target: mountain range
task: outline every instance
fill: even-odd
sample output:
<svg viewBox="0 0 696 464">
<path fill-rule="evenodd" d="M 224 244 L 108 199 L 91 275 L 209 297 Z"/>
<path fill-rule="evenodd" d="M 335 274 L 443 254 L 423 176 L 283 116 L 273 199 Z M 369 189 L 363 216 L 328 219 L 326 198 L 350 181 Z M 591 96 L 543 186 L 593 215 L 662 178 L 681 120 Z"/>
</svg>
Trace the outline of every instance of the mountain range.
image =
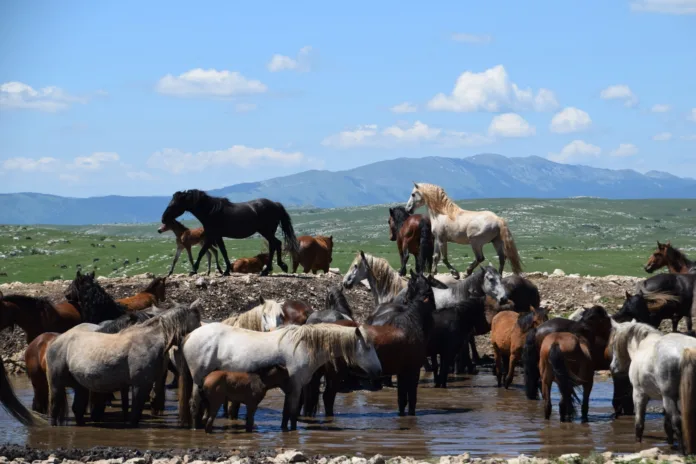
<svg viewBox="0 0 696 464">
<path fill-rule="evenodd" d="M 232 201 L 243 201 L 263 197 L 279 201 L 289 207 L 310 207 L 326 208 L 358 206 L 406 201 L 412 188 L 412 181 L 433 183 L 444 187 L 450 197 L 456 199 L 485 198 L 565 198 L 579 196 L 588 196 L 612 199 L 677 198 L 696 198 L 696 180 L 658 171 L 652 171 L 642 174 L 630 169 L 613 170 L 557 163 L 535 156 L 510 158 L 495 154 L 480 154 L 466 158 L 446 158 L 442 157 L 402 158 L 378 162 L 343 171 L 312 170 L 258 182 L 244 183 L 207 191 L 212 195 L 228 197 Z M 145 196 L 139 197 L 109 196 L 85 198 L 74 198 L 34 193 L 0 194 L 0 224 L 45 224 L 68 225 L 112 223 L 154 222 L 158 221 L 171 196 Z"/>
</svg>

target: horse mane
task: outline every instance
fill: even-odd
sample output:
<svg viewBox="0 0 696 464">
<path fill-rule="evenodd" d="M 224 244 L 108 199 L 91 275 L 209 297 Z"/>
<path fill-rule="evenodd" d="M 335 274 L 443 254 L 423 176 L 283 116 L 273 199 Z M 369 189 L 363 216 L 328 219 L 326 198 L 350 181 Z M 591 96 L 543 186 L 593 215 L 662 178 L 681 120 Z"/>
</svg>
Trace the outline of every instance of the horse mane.
<svg viewBox="0 0 696 464">
<path fill-rule="evenodd" d="M 667 292 L 655 291 L 650 291 L 643 289 L 642 294 L 643 298 L 646 300 L 649 311 L 654 311 L 658 310 L 669 303 L 677 303 L 681 300 L 678 296 Z"/>
<path fill-rule="evenodd" d="M 694 263 L 679 249 L 673 246 L 669 243 L 665 244 L 666 256 L 668 262 L 676 262 L 684 267 L 688 267 L 693 266 Z"/>
<path fill-rule="evenodd" d="M 138 311 L 136 312 L 129 312 L 113 320 L 105 321 L 96 332 L 112 334 L 118 333 L 127 328 L 139 323 L 145 322 L 153 317 L 152 315 L 144 311 Z"/>
<path fill-rule="evenodd" d="M 398 233 L 401 228 L 403 224 L 411 215 L 404 206 L 396 206 L 389 209 L 390 215 L 394 221 L 396 230 L 395 229 L 395 233 Z"/>
<path fill-rule="evenodd" d="M 330 288 L 327 294 L 325 301 L 325 310 L 335 310 L 353 319 L 353 314 L 352 309 L 349 304 L 340 286 L 336 285 Z"/>
<path fill-rule="evenodd" d="M 110 320 L 118 318 L 126 312 L 125 307 L 119 304 L 94 280 L 86 284 L 88 288 L 83 288 L 78 285 L 79 301 L 79 310 L 81 314 L 83 322 L 98 324 L 106 320 Z"/>
<path fill-rule="evenodd" d="M 281 340 L 288 335 L 294 345 L 295 352 L 301 344 L 304 344 L 304 350 L 313 361 L 322 353 L 328 353 L 333 364 L 337 358 L 343 359 L 349 366 L 355 364 L 356 332 L 354 327 L 344 327 L 339 325 L 326 323 L 315 324 L 299 326 L 288 326 L 280 339 Z M 369 344 L 372 340 L 367 340 Z"/>
<path fill-rule="evenodd" d="M 421 194 L 428 208 L 432 211 L 438 214 L 446 214 L 451 220 L 455 220 L 457 215 L 464 210 L 450 199 L 443 188 L 434 184 L 424 183 L 418 183 L 417 189 Z"/>
<path fill-rule="evenodd" d="M 190 332 L 189 319 L 191 315 L 195 316 L 199 326 L 200 324 L 200 314 L 197 308 L 191 307 L 184 305 L 179 305 L 156 316 L 150 318 L 141 323 L 126 328 L 123 333 L 136 330 L 140 328 L 151 328 L 155 326 L 161 327 L 168 347 L 175 345 L 180 345 L 186 335 Z"/>
<path fill-rule="evenodd" d="M 45 297 L 35 297 L 17 294 L 10 295 L 4 295 L 0 301 L 11 303 L 24 308 L 22 309 L 30 309 L 38 313 L 44 310 L 48 310 L 55 311 L 55 307 L 49 299 Z"/>
<path fill-rule="evenodd" d="M 397 271 L 392 268 L 386 259 L 378 257 L 365 253 L 365 257 L 372 271 L 375 281 L 377 287 L 384 290 L 390 295 L 395 296 L 406 287 L 406 279 L 402 278 Z M 361 257 L 359 252 L 350 267 L 361 262 Z"/>
<path fill-rule="evenodd" d="M 187 201 L 194 203 L 207 202 L 210 206 L 209 214 L 214 214 L 219 212 L 226 206 L 231 206 L 232 202 L 228 199 L 224 197 L 218 197 L 212 196 L 202 190 L 194 189 L 193 189 L 182 192 L 186 197 Z"/>
<path fill-rule="evenodd" d="M 163 277 L 155 277 L 148 285 L 143 291 L 143 293 L 154 293 L 156 288 L 161 284 L 164 282 L 165 278 Z"/>
<path fill-rule="evenodd" d="M 280 313 L 282 313 L 282 306 L 274 300 L 265 300 L 263 304 L 257 305 L 246 311 L 222 321 L 223 324 L 238 328 L 239 328 L 260 332 L 264 329 L 262 325 L 263 315 L 267 309 L 271 311 L 273 316 L 276 316 Z"/>
<path fill-rule="evenodd" d="M 466 299 L 472 297 L 482 297 L 485 295 L 474 294 L 470 294 L 471 289 L 475 287 L 481 287 L 483 278 L 488 267 L 479 267 L 469 276 L 462 280 L 456 282 L 449 286 L 452 292 L 456 298 Z"/>
<path fill-rule="evenodd" d="M 642 342 L 646 338 L 651 335 L 656 334 L 662 335 L 661 331 L 645 323 L 633 322 L 619 324 L 618 328 L 614 330 L 613 337 L 614 343 L 620 344 L 626 347 L 630 340 L 633 339 L 638 343 Z"/>
<path fill-rule="evenodd" d="M 520 314 L 518 318 L 516 323 L 520 330 L 525 333 L 529 331 L 533 327 L 535 314 L 532 310 L 529 312 L 524 314 Z"/>
</svg>

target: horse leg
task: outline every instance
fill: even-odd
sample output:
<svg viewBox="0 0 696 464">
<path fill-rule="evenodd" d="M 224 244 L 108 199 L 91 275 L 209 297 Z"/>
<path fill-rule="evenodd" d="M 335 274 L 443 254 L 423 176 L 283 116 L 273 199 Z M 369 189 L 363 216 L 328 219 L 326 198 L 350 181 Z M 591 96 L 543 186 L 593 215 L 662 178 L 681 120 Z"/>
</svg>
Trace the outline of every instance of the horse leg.
<svg viewBox="0 0 696 464">
<path fill-rule="evenodd" d="M 174 259 L 169 272 L 167 276 L 171 276 L 172 275 L 175 268 L 175 266 L 179 258 L 182 251 L 182 248 L 177 248 Z"/>
<path fill-rule="evenodd" d="M 494 357 L 495 363 L 495 372 L 497 383 L 498 388 L 502 387 L 503 365 L 503 361 L 502 354 L 498 348 L 497 344 L 493 344 Z"/>
<path fill-rule="evenodd" d="M 420 369 L 418 369 L 413 371 L 410 375 L 406 386 L 407 390 L 408 408 L 408 415 L 412 416 L 416 416 L 417 390 L 419 381 L 420 373 Z M 445 380 L 448 373 L 448 371 L 445 371 Z"/>
<path fill-rule="evenodd" d="M 74 395 L 72 407 L 72 410 L 75 417 L 76 424 L 79 426 L 84 426 L 85 424 L 84 416 L 89 402 L 89 397 L 90 393 L 88 389 L 78 384 L 74 384 L 73 387 Z"/>
<path fill-rule="evenodd" d="M 440 243 L 440 253 L 442 257 L 443 262 L 450 271 L 453 276 L 457 279 L 459 279 L 460 275 L 458 271 L 449 263 L 448 258 L 448 245 L 446 241 Z"/>
<path fill-rule="evenodd" d="M 665 430 L 667 434 L 667 440 L 670 445 L 674 445 L 674 434 L 683 448 L 684 446 L 682 438 L 681 417 L 677 403 L 674 398 L 664 395 L 663 398 L 663 404 L 665 411 Z"/>
<path fill-rule="evenodd" d="M 589 379 L 590 380 L 583 385 L 583 397 L 581 409 L 581 421 L 584 423 L 588 422 L 589 402 L 592 389 L 593 385 L 593 372 L 590 372 Z"/>
<path fill-rule="evenodd" d="M 327 375 L 325 378 L 325 386 L 323 396 L 323 400 L 325 411 L 325 417 L 334 417 L 334 408 L 335 400 L 337 395 L 340 379 L 337 372 L 327 373 Z"/>
<path fill-rule="evenodd" d="M 207 262 L 208 266 L 207 275 L 210 275 L 211 271 L 211 262 L 212 258 L 210 250 L 207 253 Z"/>
<path fill-rule="evenodd" d="M 297 426 L 297 419 L 299 411 L 299 404 L 301 389 L 294 384 L 286 394 L 285 397 L 281 427 L 283 431 L 296 430 Z M 290 429 L 288 429 L 288 419 L 290 422 Z"/>
<path fill-rule="evenodd" d="M 615 411 L 615 418 L 621 417 L 620 415 L 634 415 L 634 405 L 632 397 L 632 387 L 628 375 L 616 375 L 612 374 L 612 378 L 614 386 L 612 404 Z"/>
<path fill-rule="evenodd" d="M 499 262 L 499 272 L 502 276 L 506 260 L 505 252 L 504 247 L 504 243 L 500 236 L 497 236 L 492 242 L 498 256 Z"/>
<path fill-rule="evenodd" d="M 241 404 L 240 402 L 234 401 L 230 401 L 230 405 L 228 409 L 228 415 L 230 420 L 237 420 L 239 416 L 239 412 Z"/>
<path fill-rule="evenodd" d="M 267 262 L 260 272 L 260 276 L 265 276 L 269 275 L 273 267 L 273 261 L 275 250 L 275 245 L 277 240 L 274 234 L 264 233 L 266 234 L 261 234 L 266 240 L 268 243 L 269 250 Z"/>
<path fill-rule="evenodd" d="M 439 366 L 438 361 L 437 354 L 435 354 L 430 357 L 431 361 L 432 370 L 435 383 L 435 388 L 439 388 L 439 377 L 438 373 L 441 368 L 441 366 Z"/>
<path fill-rule="evenodd" d="M 398 249 L 400 258 L 401 266 L 399 273 L 401 276 L 405 276 L 407 271 L 406 267 L 409 256 L 408 248 L 401 241 L 397 241 Z"/>
<path fill-rule="evenodd" d="M 145 382 L 143 386 L 133 386 L 132 390 L 133 394 L 133 398 L 131 410 L 130 422 L 132 427 L 137 427 L 140 421 L 145 404 L 152 388 L 152 382 Z"/>
<path fill-rule="evenodd" d="M 471 246 L 474 253 L 475 257 L 474 261 L 468 266 L 466 272 L 467 276 L 471 275 L 474 270 L 479 264 L 485 260 L 483 252 L 483 248 L 482 244 L 472 241 Z"/>
<path fill-rule="evenodd" d="M 314 373 L 308 385 L 303 388 L 303 412 L 304 417 L 315 417 L 317 413 L 321 379 L 324 374 L 324 368 L 321 368 Z"/>
<path fill-rule="evenodd" d="M 642 392 L 639 388 L 633 388 L 633 399 L 635 410 L 635 431 L 636 441 L 642 442 L 642 440 L 644 429 L 644 425 L 646 410 L 649 399 L 649 397 Z"/>
<path fill-rule="evenodd" d="M 439 384 L 440 388 L 447 388 L 447 382 L 450 370 L 453 366 L 453 358 L 452 353 L 456 350 L 452 347 L 448 346 L 441 355 L 441 364 L 439 374 L 440 379 Z"/>
<path fill-rule="evenodd" d="M 201 407 L 202 400 L 201 389 L 195 382 L 193 385 L 190 402 L 190 406 L 191 416 L 194 422 L 194 428 L 201 428 L 202 424 L 202 415 L 203 411 Z"/>
<path fill-rule="evenodd" d="M 194 263 L 191 248 L 191 246 L 186 246 L 187 255 L 189 259 L 190 264 L 192 269 L 194 268 Z M 208 260 L 209 258 L 209 252 L 206 252 L 206 255 L 208 255 Z"/>
<path fill-rule="evenodd" d="M 211 238 L 209 238 L 204 241 L 203 245 L 200 250 L 197 258 L 193 266 L 192 272 L 190 271 L 189 275 L 194 275 L 196 274 L 201 261 L 203 257 L 207 252 L 210 248 L 213 243 Z"/>
<path fill-rule="evenodd" d="M 475 335 L 472 334 L 469 339 L 469 344 L 471 348 L 471 356 L 474 366 L 480 364 L 480 357 L 477 350 L 476 344 Z"/>
<path fill-rule="evenodd" d="M 130 389 L 131 388 L 127 387 L 122 389 L 120 393 L 121 397 L 121 406 L 123 417 L 124 423 L 128 421 L 129 407 L 129 399 Z"/>
<path fill-rule="evenodd" d="M 399 416 L 404 416 L 407 404 L 408 395 L 407 394 L 407 389 L 406 380 L 407 376 L 406 373 L 397 374 L 397 396 L 398 404 Z"/>
<path fill-rule="evenodd" d="M 431 273 L 433 274 L 437 274 L 437 269 L 439 262 L 441 254 L 440 249 L 440 243 L 438 239 L 434 239 L 434 251 L 431 262 Z"/>
<path fill-rule="evenodd" d="M 158 416 L 161 415 L 165 407 L 165 387 L 167 372 L 167 368 L 169 357 L 167 355 L 161 366 L 156 374 L 154 389 L 154 396 L 151 402 L 151 411 L 154 416 Z"/>
<path fill-rule="evenodd" d="M 255 413 L 257 408 L 257 404 L 247 404 L 246 407 L 247 412 L 246 417 L 245 431 L 249 433 L 253 431 Z"/>
<path fill-rule="evenodd" d="M 223 274 L 223 275 L 228 276 L 230 275 L 232 268 L 232 264 L 230 263 L 223 237 L 219 237 L 217 241 L 218 248 L 219 248 L 222 255 L 225 263 L 226 265 L 226 269 Z"/>
<path fill-rule="evenodd" d="M 171 382 L 165 387 L 168 389 L 173 389 L 178 388 L 178 383 L 179 373 L 177 369 L 175 364 L 172 362 L 171 358 L 169 358 L 168 363 L 168 371 L 172 372 L 173 376 L 173 378 Z"/>
<path fill-rule="evenodd" d="M 283 272 L 287 273 L 288 271 L 288 266 L 283 262 L 282 257 L 282 242 L 274 236 L 273 235 L 273 239 L 275 243 L 275 247 L 277 256 L 277 263 Z M 271 260 L 272 258 L 272 253 L 271 255 Z"/>
<path fill-rule="evenodd" d="M 541 383 L 542 397 L 544 404 L 544 416 L 546 420 L 549 420 L 552 412 L 551 389 L 553 380 L 553 375 L 550 366 L 543 365 L 545 366 L 541 366 Z"/>
<path fill-rule="evenodd" d="M 219 262 L 219 258 L 217 249 L 215 247 L 211 247 L 210 250 L 212 253 L 214 257 L 216 265 L 217 270 L 221 275 L 225 273 L 224 272 L 221 267 Z"/>
<path fill-rule="evenodd" d="M 507 390 L 512 383 L 514 376 L 514 368 L 517 363 L 518 359 L 514 352 L 509 355 L 508 369 L 506 378 L 505 383 L 505 387 Z"/>
<path fill-rule="evenodd" d="M 107 400 L 109 396 L 109 394 L 98 393 L 94 392 L 90 392 L 89 396 L 90 408 L 90 417 L 93 422 L 101 422 L 103 418 L 106 407 Z"/>
</svg>

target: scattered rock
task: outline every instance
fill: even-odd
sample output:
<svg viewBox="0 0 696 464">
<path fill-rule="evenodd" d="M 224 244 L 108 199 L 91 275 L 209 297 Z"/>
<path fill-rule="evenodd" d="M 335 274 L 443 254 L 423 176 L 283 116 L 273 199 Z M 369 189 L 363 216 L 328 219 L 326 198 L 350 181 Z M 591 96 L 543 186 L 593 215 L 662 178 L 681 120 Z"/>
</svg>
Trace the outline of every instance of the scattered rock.
<svg viewBox="0 0 696 464">
<path fill-rule="evenodd" d="M 203 277 L 199 277 L 195 282 L 195 286 L 198 288 L 205 289 L 208 287 L 209 283 L 207 279 Z"/>
<path fill-rule="evenodd" d="M 555 269 L 552 274 L 553 276 L 560 277 L 566 276 L 565 272 L 561 269 Z"/>
</svg>

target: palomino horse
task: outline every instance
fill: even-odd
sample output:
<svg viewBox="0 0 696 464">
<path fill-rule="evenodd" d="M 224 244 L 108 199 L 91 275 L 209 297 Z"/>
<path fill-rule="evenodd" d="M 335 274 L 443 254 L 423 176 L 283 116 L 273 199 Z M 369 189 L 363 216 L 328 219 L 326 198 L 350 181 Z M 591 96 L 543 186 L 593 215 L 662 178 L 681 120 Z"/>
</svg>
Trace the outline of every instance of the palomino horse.
<svg viewBox="0 0 696 464">
<path fill-rule="evenodd" d="M 652 273 L 664 267 L 668 267 L 670 273 L 677 274 L 684 274 L 696 272 L 696 263 L 688 259 L 686 255 L 678 249 L 673 247 L 668 240 L 664 245 L 658 241 L 656 250 L 650 257 L 644 268 L 645 272 Z"/>
<path fill-rule="evenodd" d="M 269 254 L 265 252 L 257 254 L 255 257 L 247 258 L 239 258 L 234 261 L 232 269 L 232 272 L 237 273 L 258 273 L 262 271 L 269 258 Z"/>
<path fill-rule="evenodd" d="M 155 277 L 145 289 L 134 296 L 123 298 L 116 300 L 117 303 L 125 307 L 127 312 L 135 312 L 144 310 L 164 301 L 166 297 L 165 295 L 166 287 L 166 277 Z"/>
<path fill-rule="evenodd" d="M 219 323 L 211 323 L 194 330 L 185 341 L 181 350 L 176 351 L 180 375 L 179 406 L 180 423 L 190 426 L 192 417 L 196 428 L 201 426 L 201 390 L 205 377 L 215 369 L 233 372 L 254 372 L 276 365 L 285 365 L 289 375 L 281 426 L 283 430 L 288 430 L 288 420 L 293 431 L 296 427 L 302 389 L 311 379 L 315 371 L 327 362 L 337 358 L 342 359 L 350 366 L 359 368 L 372 378 L 381 374 L 381 366 L 371 339 L 364 327 L 348 328 L 330 324 L 322 324 L 298 326 L 291 325 L 271 332 L 255 332 Z"/>
<path fill-rule="evenodd" d="M 413 254 L 416 261 L 416 272 L 432 273 L 432 257 L 434 253 L 434 244 L 433 240 L 430 220 L 427 216 L 419 215 L 412 215 L 402 206 L 389 208 L 389 217 L 390 241 L 396 241 L 401 263 L 400 275 L 406 276 L 406 267 L 410 254 Z"/>
<path fill-rule="evenodd" d="M 675 433 L 683 452 L 695 452 L 696 432 L 693 421 L 696 415 L 696 339 L 682 334 L 671 333 L 664 335 L 658 330 L 648 325 L 633 321 L 619 324 L 614 330 L 611 344 L 613 355 L 611 366 L 612 372 L 628 374 L 633 387 L 633 398 L 635 409 L 635 428 L 637 441 L 642 441 L 646 408 L 649 400 L 662 398 L 665 415 L 664 425 L 668 443 L 673 445 Z"/>
<path fill-rule="evenodd" d="M 205 241 L 205 233 L 202 227 L 191 229 L 175 219 L 169 222 L 161 225 L 158 229 L 158 233 L 163 233 L 170 230 L 175 234 L 176 240 L 176 252 L 168 276 L 171 276 L 182 251 L 186 250 L 191 265 L 193 270 L 194 264 L 191 248 L 196 245 L 202 245 Z M 220 266 L 216 246 L 212 245 L 207 252 L 208 271 L 207 274 L 209 275 L 211 271 L 211 251 L 214 255 L 217 269 L 222 274 L 223 272 Z"/>
<path fill-rule="evenodd" d="M 302 265 L 304 273 L 312 272 L 314 274 L 320 270 L 328 274 L 331 261 L 332 262 L 333 236 L 319 236 L 313 237 L 306 235 L 298 237 L 299 248 L 297 252 L 291 253 L 292 261 L 292 272 L 296 273 L 299 266 Z"/>
<path fill-rule="evenodd" d="M 550 419 L 552 409 L 551 396 L 551 390 L 553 382 L 557 383 L 561 396 L 559 407 L 560 422 L 571 421 L 575 414 L 575 403 L 577 402 L 576 387 L 583 386 L 583 397 L 581 409 L 581 421 L 588 422 L 589 399 L 593 385 L 594 368 L 588 341 L 583 337 L 567 332 L 556 332 L 545 337 L 540 348 L 540 355 L 539 368 L 541 375 L 542 396 L 544 403 L 545 419 Z"/>
<path fill-rule="evenodd" d="M 162 223 L 167 223 L 188 211 L 194 215 L 204 227 L 206 235 L 204 244 L 193 267 L 192 274 L 196 274 L 201 260 L 212 245 L 218 245 L 227 266 L 224 274 L 228 276 L 232 269 L 224 242 L 223 237 L 240 239 L 250 237 L 257 232 L 269 242 L 269 257 L 266 267 L 262 270 L 261 275 L 268 275 L 272 268 L 273 256 L 277 253 L 277 263 L 284 272 L 288 270 L 287 265 L 281 260 L 282 244 L 275 236 L 279 224 L 285 239 L 285 247 L 290 253 L 297 251 L 298 245 L 291 219 L 283 205 L 267 199 L 256 199 L 248 202 L 232 203 L 226 198 L 211 196 L 200 190 L 187 190 L 174 193 L 168 206 L 162 216 Z"/>
<path fill-rule="evenodd" d="M 435 273 L 441 255 L 444 263 L 455 277 L 459 278 L 459 272 L 448 262 L 447 243 L 452 242 L 462 244 L 470 244 L 475 255 L 475 259 L 466 269 L 469 276 L 479 264 L 484 261 L 483 246 L 487 243 L 491 242 L 496 250 L 500 262 L 499 271 L 502 274 L 506 259 L 509 259 L 514 273 L 519 274 L 522 270 L 522 263 L 516 246 L 506 220 L 489 211 L 468 211 L 461 208 L 450 199 L 442 188 L 436 185 L 423 183 L 415 183 L 406 207 L 407 211 L 412 212 L 425 204 L 428 210 L 435 242 L 435 254 L 433 260 L 433 269 Z"/>
<path fill-rule="evenodd" d="M 507 390 L 514 379 L 514 370 L 517 363 L 521 361 L 527 333 L 532 329 L 537 327 L 548 320 L 548 316 L 544 310 L 537 310 L 530 308 L 530 312 L 523 314 L 513 311 L 502 311 L 495 315 L 491 323 L 491 342 L 493 346 L 498 387 L 503 386 L 503 377 L 505 377 L 504 385 Z"/>
<path fill-rule="evenodd" d="M 155 393 L 164 392 L 164 376 L 166 372 L 169 348 L 180 344 L 186 335 L 200 325 L 200 315 L 194 304 L 192 308 L 184 307 L 172 309 L 141 324 L 136 325 L 116 334 L 107 334 L 74 328 L 54 340 L 50 345 L 46 354 L 49 390 L 49 412 L 52 426 L 64 422 L 66 413 L 66 387 L 71 386 L 74 391 L 73 411 L 78 425 L 84 424 L 84 416 L 90 392 L 105 393 L 131 388 L 133 393 L 133 405 L 131 413 L 131 425 L 139 424 L 144 405 L 155 383 Z M 155 397 L 154 404 L 162 402 Z"/>
</svg>

